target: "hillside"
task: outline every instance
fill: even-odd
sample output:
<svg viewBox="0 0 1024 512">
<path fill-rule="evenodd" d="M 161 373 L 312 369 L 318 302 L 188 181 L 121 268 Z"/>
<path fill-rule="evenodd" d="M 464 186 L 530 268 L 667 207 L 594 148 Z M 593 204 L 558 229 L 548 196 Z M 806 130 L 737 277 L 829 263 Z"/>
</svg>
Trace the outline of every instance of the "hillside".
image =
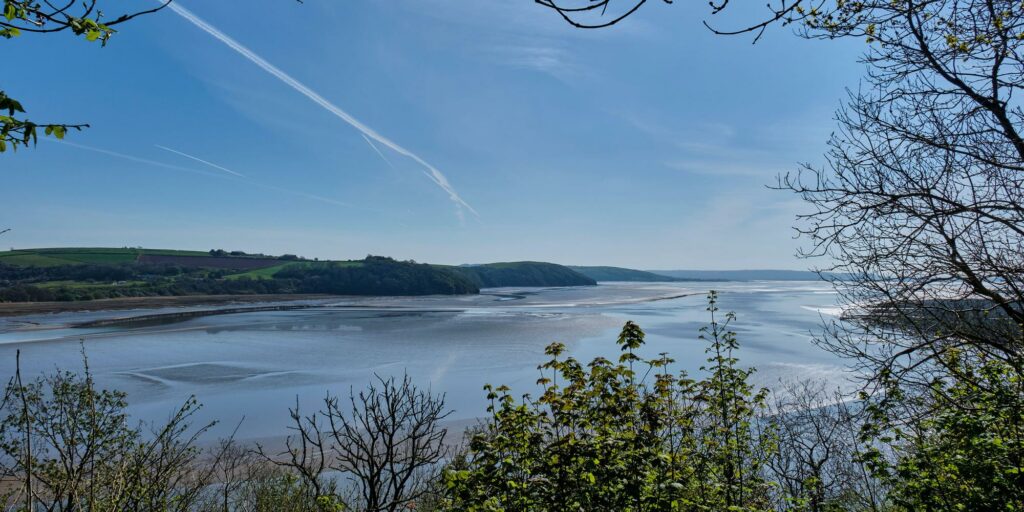
<svg viewBox="0 0 1024 512">
<path fill-rule="evenodd" d="M 344 295 L 388 296 L 397 295 L 458 295 L 479 293 L 479 286 L 463 275 L 448 268 L 402 261 L 376 256 L 369 256 L 357 265 L 346 262 L 299 263 L 288 265 L 274 274 L 273 281 L 290 281 L 296 293 L 314 293 Z"/>
<path fill-rule="evenodd" d="M 481 287 L 534 286 L 580 286 L 597 284 L 594 280 L 564 266 L 539 262 L 513 262 L 458 267 L 422 264 L 375 256 L 349 261 L 312 261 L 291 255 L 273 256 L 216 250 L 206 252 L 132 248 L 48 248 L 0 252 L 0 302 L 46 302 L 158 296 L 320 294 L 382 296 L 391 295 L 476 294 Z"/>
<path fill-rule="evenodd" d="M 221 250 L 212 250 L 207 252 L 161 249 L 126 248 L 49 248 L 14 250 L 0 252 L 0 264 L 19 266 L 52 267 L 56 266 L 89 264 L 100 265 L 112 265 L 126 263 L 145 263 L 179 265 L 191 267 L 237 269 L 252 269 L 274 265 L 283 261 L 299 259 L 294 256 L 284 256 L 278 257 L 247 254 L 239 251 L 229 252 Z"/>
<path fill-rule="evenodd" d="M 587 286 L 596 285 L 596 281 L 593 279 L 562 265 L 540 262 L 508 262 L 456 267 L 449 267 L 465 276 L 481 288 L 498 287 L 564 286 Z"/>
<path fill-rule="evenodd" d="M 678 278 L 657 274 L 650 272 L 619 267 L 599 266 L 570 266 L 569 268 L 598 282 L 609 282 L 613 281 L 624 282 L 670 282 L 684 280 Z"/>
<path fill-rule="evenodd" d="M 477 294 L 480 288 L 465 275 L 440 267 L 371 256 L 359 261 L 315 262 L 288 255 L 280 257 L 225 252 L 217 250 L 208 252 L 137 249 L 71 248 L 27 250 L 0 252 L 0 302 L 27 302 L 72 301 L 129 297 L 208 295 L 326 294 L 347 295 L 396 295 Z"/>
</svg>

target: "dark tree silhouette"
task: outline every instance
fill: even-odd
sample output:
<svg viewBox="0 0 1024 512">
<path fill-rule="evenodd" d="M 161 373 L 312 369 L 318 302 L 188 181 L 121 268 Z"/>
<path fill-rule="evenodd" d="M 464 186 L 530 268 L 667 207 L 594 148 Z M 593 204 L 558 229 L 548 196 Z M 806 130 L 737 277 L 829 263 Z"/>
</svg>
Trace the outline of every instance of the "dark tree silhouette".
<svg viewBox="0 0 1024 512">
<path fill-rule="evenodd" d="M 534 0 L 539 4 L 552 9 L 560 15 L 567 22 L 578 28 L 604 28 L 615 24 L 637 11 L 648 0 L 632 0 L 622 3 L 625 7 L 624 11 L 617 6 L 620 5 L 609 0 Z M 672 4 L 672 0 L 662 0 L 666 3 Z M 613 10 L 609 12 L 610 5 Z"/>
<path fill-rule="evenodd" d="M 908 377 L 919 369 L 922 384 L 932 379 L 926 371 L 947 351 L 968 348 L 1003 360 L 1020 362 L 1024 316 L 1024 114 L 1015 98 L 1023 84 L 1024 14 L 1019 6 L 980 0 L 968 2 L 886 3 L 867 7 L 861 22 L 851 19 L 826 32 L 809 26 L 808 35 L 828 34 L 863 36 L 873 41 L 865 58 L 870 70 L 864 87 L 850 93 L 846 107 L 838 114 L 839 128 L 831 139 L 826 168 L 804 167 L 800 172 L 782 177 L 779 187 L 798 192 L 813 209 L 800 217 L 799 231 L 809 243 L 804 256 L 824 256 L 823 270 L 843 276 L 835 283 L 844 303 L 861 317 L 857 333 L 838 328 L 826 339 L 829 349 L 856 358 L 873 376 Z"/>
<path fill-rule="evenodd" d="M 433 485 L 449 454 L 449 447 L 444 443 L 448 431 L 440 424 L 451 412 L 446 408 L 444 397 L 416 387 L 408 376 L 399 379 L 377 377 L 377 382 L 360 392 L 351 391 L 346 401 L 328 393 L 320 411 L 308 416 L 301 415 L 298 406 L 291 411 L 293 435 L 286 440 L 286 451 L 276 456 L 268 455 L 261 447 L 259 452 L 267 461 L 287 468 L 300 475 L 317 498 L 327 497 L 331 483 L 325 479 L 325 471 L 335 471 L 348 478 L 352 484 L 353 497 L 349 505 L 366 512 L 396 512 L 414 508 L 434 491 Z"/>
<path fill-rule="evenodd" d="M 594 29 L 610 27 L 630 17 L 646 4 L 649 0 L 534 0 L 539 4 L 553 10 L 567 22 L 578 28 Z M 769 2 L 766 6 L 768 13 L 761 20 L 748 24 L 744 24 L 735 29 L 718 29 L 705 21 L 704 25 L 717 34 L 730 35 L 749 33 L 755 33 L 755 42 L 762 36 L 766 28 L 777 23 L 787 25 L 795 21 L 804 20 L 810 11 L 820 11 L 828 3 L 823 0 L 782 0 L 775 2 Z M 708 4 L 712 15 L 720 14 L 729 6 L 730 0 L 710 0 Z M 661 0 L 666 4 L 672 4 L 674 0 Z"/>
</svg>

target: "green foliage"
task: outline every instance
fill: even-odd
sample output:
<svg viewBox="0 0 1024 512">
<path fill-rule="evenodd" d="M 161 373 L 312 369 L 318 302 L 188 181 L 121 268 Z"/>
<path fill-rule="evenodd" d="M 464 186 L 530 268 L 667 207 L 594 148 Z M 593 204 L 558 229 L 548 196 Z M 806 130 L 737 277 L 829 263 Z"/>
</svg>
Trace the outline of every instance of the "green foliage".
<svg viewBox="0 0 1024 512">
<path fill-rule="evenodd" d="M 0 39 L 10 39 L 27 33 L 46 34 L 68 31 L 90 43 L 97 42 L 104 47 L 115 32 L 113 26 L 130 20 L 140 15 L 159 10 L 164 6 L 159 6 L 132 13 L 125 13 L 106 22 L 103 8 L 97 4 L 99 0 L 86 0 L 61 4 L 31 0 L 4 0 L 0 18 Z M 39 128 L 43 128 L 44 135 L 62 139 L 69 130 L 80 130 L 90 126 L 86 124 L 68 124 L 38 123 L 14 116 L 25 111 L 21 104 L 0 89 L 0 153 L 37 143 Z"/>
<path fill-rule="evenodd" d="M 295 474 L 284 472 L 278 472 L 267 478 L 255 479 L 249 482 L 245 491 L 248 495 L 248 510 L 255 512 L 342 512 L 349 510 L 334 495 L 317 496 L 311 486 Z"/>
<path fill-rule="evenodd" d="M 713 291 L 709 294 L 707 310 L 711 316 L 710 324 L 702 328 L 700 339 L 708 341 L 709 364 L 700 368 L 710 374 L 708 378 L 698 384 L 695 400 L 702 408 L 705 422 L 701 455 L 712 461 L 704 470 L 722 484 L 702 491 L 715 494 L 727 507 L 742 506 L 747 503 L 763 503 L 766 486 L 760 475 L 763 459 L 772 449 L 770 435 L 758 440 L 753 423 L 758 414 L 764 412 L 768 391 L 764 389 L 756 390 L 748 381 L 755 370 L 740 368 L 735 353 L 739 346 L 736 334 L 728 329 L 730 323 L 736 319 L 733 313 L 727 313 L 723 323 L 717 320 L 717 294 Z"/>
<path fill-rule="evenodd" d="M 565 347 L 557 342 L 546 349 L 551 360 L 540 366 L 542 394 L 535 401 L 528 395 L 517 401 L 506 386 L 485 388 L 491 401 L 489 422 L 471 440 L 467 454 L 444 473 L 448 492 L 447 510 L 467 511 L 572 511 L 765 510 L 768 484 L 759 476 L 763 454 L 771 452 L 771 440 L 758 435 L 752 424 L 757 413 L 763 409 L 764 393 L 755 393 L 746 380 L 751 371 L 739 369 L 732 353 L 738 346 L 735 336 L 713 318 L 707 331 L 709 379 L 698 381 L 669 370 L 672 360 L 665 354 L 650 360 L 637 354 L 644 344 L 644 333 L 634 322 L 626 322 L 618 341 L 622 353 L 615 363 L 600 357 L 585 366 L 571 357 L 562 359 Z M 714 316 L 716 295 L 709 295 L 709 310 Z"/>
<path fill-rule="evenodd" d="M 105 251 L 82 249 L 55 250 L 0 252 L 0 302 L 53 301 L 69 301 L 127 297 L 202 295 L 283 294 L 394 295 L 469 294 L 480 291 L 467 278 L 447 268 L 371 256 L 361 261 L 337 262 L 318 262 L 300 261 L 274 265 L 281 260 L 243 256 L 220 257 L 186 254 L 160 254 L 156 251 L 127 249 Z M 233 269 L 206 267 L 232 263 L 270 266 L 240 273 Z"/>
<path fill-rule="evenodd" d="M 16 114 L 25 112 L 21 103 L 7 95 L 4 91 L 0 90 L 0 153 L 4 152 L 9 148 L 15 151 L 19 145 L 23 146 L 34 145 L 38 139 L 38 129 L 42 126 L 45 135 L 54 137 L 62 140 L 69 129 L 80 130 L 89 125 L 43 124 L 38 124 L 27 119 L 15 118 Z M 16 28 L 0 28 L 0 37 L 11 37 L 12 31 L 17 31 Z M 8 0 L 7 9 L 11 8 L 10 0 Z"/>
<path fill-rule="evenodd" d="M 465 277 L 447 268 L 377 256 L 368 256 L 357 266 L 329 262 L 287 266 L 274 274 L 275 280 L 288 280 L 292 282 L 296 291 L 303 293 L 319 293 L 349 295 L 396 295 L 467 294 L 478 293 L 479 289 Z"/>
<path fill-rule="evenodd" d="M 25 485 L 5 487 L 9 490 L 0 500 L 7 507 L 25 503 L 53 504 L 48 510 L 143 510 L 186 511 L 196 503 L 202 485 L 194 485 L 195 464 L 200 453 L 194 442 L 208 427 L 193 429 L 188 421 L 199 405 L 191 398 L 164 423 L 148 433 L 128 422 L 125 393 L 96 389 L 87 366 L 83 375 L 61 370 L 23 385 L 19 373 L 6 387 L 0 427 L 0 465 L 5 475 L 17 477 Z"/>
<path fill-rule="evenodd" d="M 355 261 L 308 261 L 293 255 L 271 256 L 216 249 L 204 252 L 133 248 L 49 248 L 0 251 L 0 301 L 48 301 L 165 295 L 311 293 L 354 295 L 394 295 L 473 294 L 482 286 L 562 286 L 593 285 L 594 281 L 560 265 L 533 262 L 501 263 L 467 267 L 432 265 L 375 256 Z M 178 269 L 171 274 L 156 268 Z"/>
<path fill-rule="evenodd" d="M 983 355 L 954 350 L 942 356 L 949 373 L 933 380 L 927 394 L 912 397 L 892 384 L 885 398 L 872 404 L 869 408 L 874 420 L 864 428 L 864 439 L 874 442 L 875 448 L 865 452 L 863 457 L 873 470 L 891 486 L 890 498 L 897 510 L 960 510 L 965 511 L 1024 510 L 1024 382 L 1020 368 L 1001 360 Z"/>
<path fill-rule="evenodd" d="M 23 31 L 38 32 L 51 32 L 63 30 L 69 30 L 76 35 L 81 36 L 88 42 L 98 42 L 104 46 L 116 31 L 101 21 L 102 11 L 91 8 L 86 9 L 82 16 L 74 16 L 69 9 L 70 5 L 54 13 L 47 12 L 41 4 L 34 0 L 4 0 L 3 17 L 5 21 L 0 22 L 0 37 L 8 38 L 20 36 Z"/>
</svg>

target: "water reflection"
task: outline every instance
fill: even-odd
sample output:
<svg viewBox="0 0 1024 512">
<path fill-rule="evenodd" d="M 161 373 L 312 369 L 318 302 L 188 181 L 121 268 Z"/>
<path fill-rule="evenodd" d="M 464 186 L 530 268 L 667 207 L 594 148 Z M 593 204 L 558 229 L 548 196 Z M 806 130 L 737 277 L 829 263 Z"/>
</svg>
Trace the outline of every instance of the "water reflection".
<svg viewBox="0 0 1024 512">
<path fill-rule="evenodd" d="M 584 361 L 596 356 L 615 357 L 615 334 L 627 318 L 637 320 L 648 334 L 647 356 L 668 351 L 687 372 L 696 373 L 706 357 L 696 331 L 707 322 L 703 294 L 707 287 L 721 289 L 721 308 L 738 312 L 739 319 L 733 326 L 741 338 L 741 361 L 758 367 L 757 379 L 768 384 L 782 376 L 808 375 L 837 379 L 842 363 L 810 343 L 811 334 L 820 329 L 821 311 L 835 305 L 826 287 L 804 283 L 638 283 L 588 287 L 489 291 L 479 296 L 339 299 L 313 304 L 311 309 L 261 312 L 193 318 L 180 322 L 142 327 L 70 330 L 66 326 L 83 318 L 95 319 L 122 313 L 96 312 L 7 319 L 0 331 L 0 379 L 13 373 L 14 351 L 21 349 L 24 373 L 36 374 L 58 368 L 80 369 L 79 344 L 83 344 L 98 384 L 127 391 L 134 416 L 159 420 L 193 393 L 205 406 L 201 417 L 220 420 L 229 432 L 244 415 L 241 437 L 262 437 L 279 434 L 297 397 L 311 406 L 328 389 L 342 393 L 365 385 L 374 374 L 397 375 L 407 371 L 419 384 L 447 394 L 457 419 L 480 416 L 486 406 L 481 388 L 484 383 L 505 383 L 522 392 L 532 391 L 545 346 L 555 340 L 567 344 L 570 354 Z"/>
</svg>

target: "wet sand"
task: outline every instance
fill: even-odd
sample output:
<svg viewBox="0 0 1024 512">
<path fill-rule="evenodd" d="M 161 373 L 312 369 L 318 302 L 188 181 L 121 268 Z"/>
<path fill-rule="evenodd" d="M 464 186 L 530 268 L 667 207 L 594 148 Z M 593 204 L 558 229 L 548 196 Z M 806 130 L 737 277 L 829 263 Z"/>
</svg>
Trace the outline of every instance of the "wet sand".
<svg viewBox="0 0 1024 512">
<path fill-rule="evenodd" d="M 182 296 L 134 297 L 83 301 L 0 303 L 0 316 L 14 316 L 51 313 L 140 309 L 145 309 L 165 307 L 263 303 L 268 302 L 280 302 L 325 299 L 335 298 L 336 296 L 317 294 L 269 294 L 265 295 L 204 295 Z"/>
</svg>

